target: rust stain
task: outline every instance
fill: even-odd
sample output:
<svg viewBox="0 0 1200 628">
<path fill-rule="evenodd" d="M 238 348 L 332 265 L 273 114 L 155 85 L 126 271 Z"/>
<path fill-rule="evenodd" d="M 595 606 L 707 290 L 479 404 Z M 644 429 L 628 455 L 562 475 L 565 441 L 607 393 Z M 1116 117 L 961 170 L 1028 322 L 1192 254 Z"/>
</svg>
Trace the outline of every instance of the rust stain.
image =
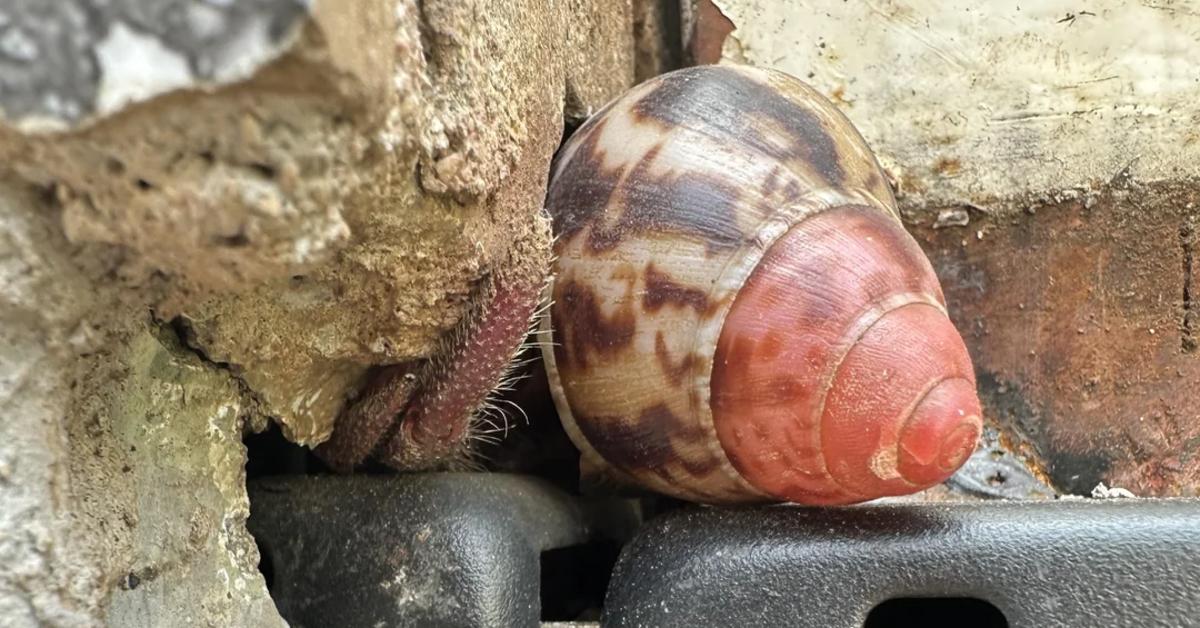
<svg viewBox="0 0 1200 628">
<path fill-rule="evenodd" d="M 1180 329 L 1181 333 L 1181 349 L 1188 353 L 1195 352 L 1200 342 L 1197 319 L 1200 315 L 1200 295 L 1196 290 L 1196 280 L 1195 229 L 1190 218 L 1180 228 L 1180 244 L 1183 260 L 1183 280 Z"/>
<path fill-rule="evenodd" d="M 692 34 L 689 44 L 689 52 L 693 63 L 697 65 L 716 64 L 720 59 L 723 46 L 726 39 L 736 29 L 736 25 L 710 0 L 699 0 L 695 7 L 695 15 Z"/>
<path fill-rule="evenodd" d="M 1086 495 L 1099 481 L 1129 489 L 1137 495 L 1200 495 L 1200 397 L 1194 393 L 1200 378 L 1200 361 L 1194 349 L 1196 332 L 1193 209 L 1200 196 L 1199 188 L 1163 183 L 1141 185 L 1131 190 L 1103 189 L 1090 201 L 1073 200 L 1036 204 L 1034 213 L 980 216 L 971 224 L 988 233 L 982 241 L 925 225 L 913 229 L 940 276 L 951 314 L 974 358 L 986 414 L 1006 431 L 1040 466 L 1056 489 Z"/>
<path fill-rule="evenodd" d="M 933 172 L 941 176 L 950 177 L 958 175 L 962 169 L 962 164 L 960 160 L 956 158 L 952 158 L 943 156 L 936 161 L 933 166 Z"/>
<path fill-rule="evenodd" d="M 830 100 L 840 106 L 851 106 L 853 103 L 845 98 L 845 87 L 838 85 L 830 94 Z"/>
</svg>

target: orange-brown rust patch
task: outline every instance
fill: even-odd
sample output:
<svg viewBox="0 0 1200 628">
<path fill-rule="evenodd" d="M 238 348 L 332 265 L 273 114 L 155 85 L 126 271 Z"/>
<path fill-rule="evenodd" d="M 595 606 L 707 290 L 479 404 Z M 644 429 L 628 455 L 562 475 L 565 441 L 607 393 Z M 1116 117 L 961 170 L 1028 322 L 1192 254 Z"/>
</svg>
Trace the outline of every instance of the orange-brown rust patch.
<svg viewBox="0 0 1200 628">
<path fill-rule="evenodd" d="M 1200 263 L 1200 255 L 1197 255 L 1198 241 L 1195 217 L 1190 217 L 1180 228 L 1179 235 L 1183 261 L 1182 311 L 1180 328 L 1181 336 L 1181 349 L 1190 354 L 1200 348 L 1200 271 L 1197 267 Z"/>
<path fill-rule="evenodd" d="M 830 93 L 830 100 L 839 105 L 851 105 L 852 103 L 845 98 L 845 87 L 840 85 Z"/>
<path fill-rule="evenodd" d="M 962 169 L 962 164 L 960 160 L 956 158 L 952 158 L 943 156 L 936 160 L 933 166 L 933 172 L 938 175 L 946 177 L 952 177 L 958 175 Z"/>
<path fill-rule="evenodd" d="M 736 30 L 736 25 L 710 0 L 699 0 L 696 4 L 691 38 L 688 47 L 693 63 L 700 65 L 713 64 L 718 62 L 721 57 L 723 45 L 727 37 Z"/>
<path fill-rule="evenodd" d="M 1131 190 L 1101 192 L 1092 202 L 1070 201 L 1038 206 L 1036 213 L 1010 218 L 978 217 L 988 236 L 980 241 L 927 226 L 915 230 L 942 280 L 950 312 L 975 360 L 985 414 L 1019 442 L 1026 443 L 1056 488 L 1086 495 L 1099 482 L 1119 485 L 1139 495 L 1200 494 L 1200 398 L 1195 393 L 1200 377 L 1200 355 L 1184 350 L 1188 250 L 1179 235 L 1200 202 L 1200 189 L 1179 184 L 1145 184 Z"/>
</svg>

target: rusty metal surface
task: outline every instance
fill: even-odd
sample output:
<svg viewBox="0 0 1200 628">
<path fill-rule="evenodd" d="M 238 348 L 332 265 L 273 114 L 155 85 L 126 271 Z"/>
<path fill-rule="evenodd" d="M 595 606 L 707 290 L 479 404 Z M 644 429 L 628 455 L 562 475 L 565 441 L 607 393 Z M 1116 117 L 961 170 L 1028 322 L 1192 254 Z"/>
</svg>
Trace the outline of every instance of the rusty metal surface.
<svg viewBox="0 0 1200 628">
<path fill-rule="evenodd" d="M 701 65 L 717 63 L 721 59 L 722 48 L 726 38 L 736 29 L 736 25 L 710 0 L 698 0 L 691 6 L 691 32 L 686 45 L 686 53 L 690 62 L 697 65 Z"/>
<path fill-rule="evenodd" d="M 1057 492 L 1049 486 L 1030 468 L 1027 455 L 1009 451 L 1001 441 L 1001 431 L 995 427 L 987 426 L 982 434 L 980 446 L 961 468 L 945 483 L 952 491 L 974 497 L 998 499 L 1049 499 L 1057 496 Z"/>
<path fill-rule="evenodd" d="M 973 206 L 925 212 L 909 227 L 930 256 L 942 282 L 952 317 L 962 332 L 974 359 L 987 418 L 999 425 L 1008 444 L 1023 455 L 1059 490 L 1086 495 L 1101 482 L 1147 496 L 1196 495 L 1200 490 L 1200 368 L 1196 259 L 1200 188 L 1183 184 L 1140 184 L 1120 175 L 1096 190 L 1070 190 L 1055 198 L 1030 201 L 1022 211 L 999 211 Z"/>
</svg>

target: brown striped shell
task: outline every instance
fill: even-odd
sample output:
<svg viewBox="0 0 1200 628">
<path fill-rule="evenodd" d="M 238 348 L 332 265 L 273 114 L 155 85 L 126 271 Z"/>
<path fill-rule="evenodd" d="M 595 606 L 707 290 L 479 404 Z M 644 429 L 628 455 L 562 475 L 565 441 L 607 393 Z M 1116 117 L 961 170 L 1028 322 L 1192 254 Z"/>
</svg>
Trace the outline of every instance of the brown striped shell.
<svg viewBox="0 0 1200 628">
<path fill-rule="evenodd" d="M 945 311 L 943 296 L 930 264 L 900 223 L 893 197 L 866 142 L 833 105 L 803 83 L 782 73 L 746 67 L 704 66 L 672 72 L 641 84 L 590 119 L 564 146 L 554 166 L 547 204 L 557 239 L 553 302 L 542 345 L 555 400 L 567 431 L 582 453 L 582 466 L 667 494 L 702 502 L 788 501 L 823 504 L 852 502 L 917 491 L 947 478 L 973 450 L 982 424 L 970 360 Z"/>
</svg>

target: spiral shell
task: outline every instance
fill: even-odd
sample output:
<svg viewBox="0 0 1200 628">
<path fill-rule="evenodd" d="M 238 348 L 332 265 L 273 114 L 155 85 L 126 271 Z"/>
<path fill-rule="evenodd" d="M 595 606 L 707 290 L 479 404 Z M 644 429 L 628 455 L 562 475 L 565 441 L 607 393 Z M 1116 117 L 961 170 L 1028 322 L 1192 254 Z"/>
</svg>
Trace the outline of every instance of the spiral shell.
<svg viewBox="0 0 1200 628">
<path fill-rule="evenodd" d="M 812 504 L 846 503 L 914 492 L 945 480 L 973 451 L 982 425 L 971 360 L 947 315 L 940 286 L 927 259 L 901 225 L 893 196 L 866 142 L 832 104 L 801 82 L 782 73 L 746 67 L 705 66 L 671 72 L 640 85 L 587 121 L 561 150 L 553 171 L 547 202 L 557 239 L 553 302 L 542 345 L 555 401 L 569 435 L 581 451 L 583 466 L 682 499 L 720 503 L 784 500 Z"/>
</svg>

